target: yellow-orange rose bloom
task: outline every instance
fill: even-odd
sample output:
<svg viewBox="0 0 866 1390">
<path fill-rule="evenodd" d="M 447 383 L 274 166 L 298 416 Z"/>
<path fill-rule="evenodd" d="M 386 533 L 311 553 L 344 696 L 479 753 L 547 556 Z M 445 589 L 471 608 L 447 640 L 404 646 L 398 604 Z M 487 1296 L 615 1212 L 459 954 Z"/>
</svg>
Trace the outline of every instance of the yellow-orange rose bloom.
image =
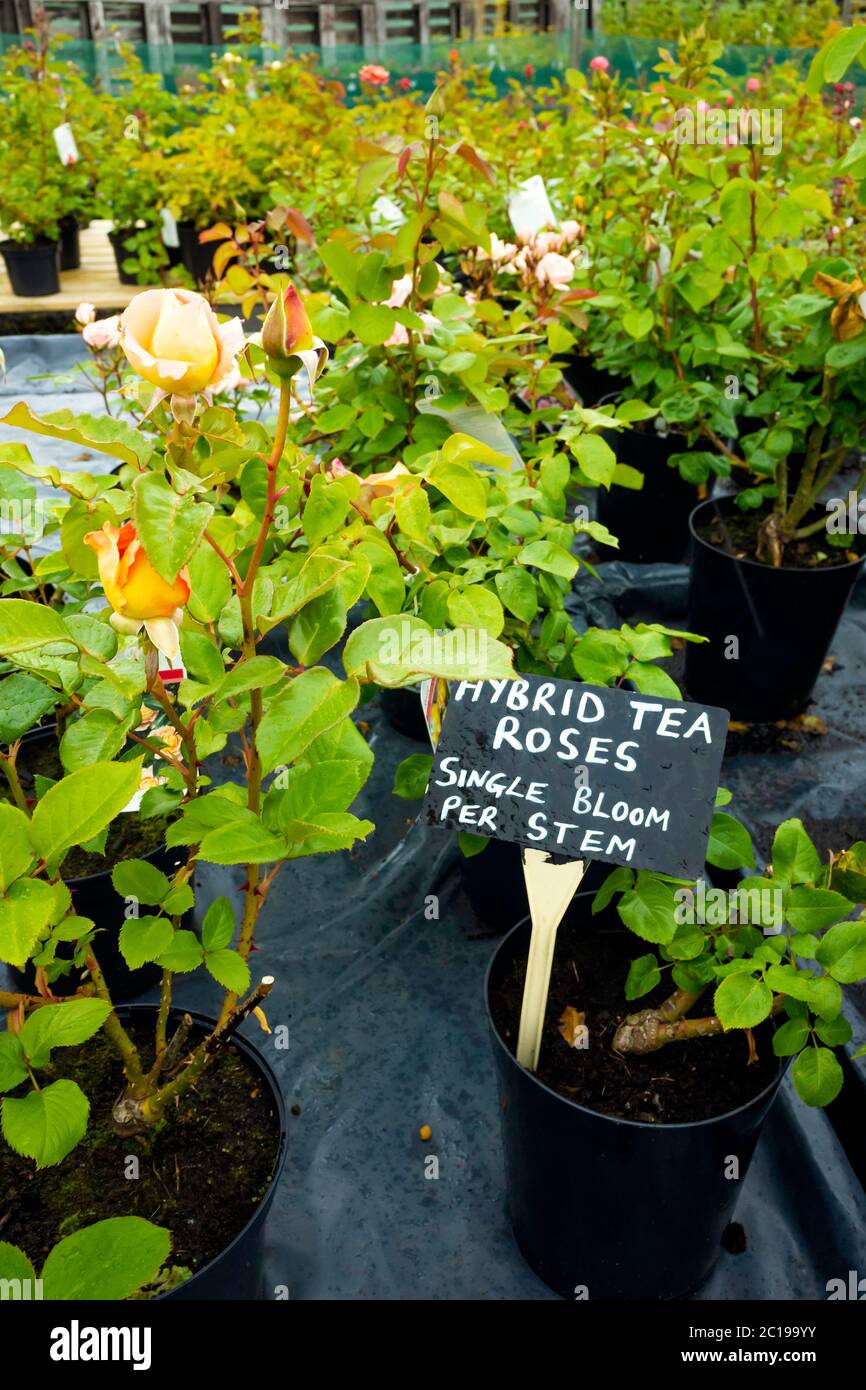
<svg viewBox="0 0 866 1390">
<path fill-rule="evenodd" d="M 245 342 L 242 321 L 235 317 L 220 325 L 208 302 L 200 294 L 181 289 L 155 289 L 144 291 L 132 300 L 120 318 L 120 342 L 127 359 L 138 374 L 165 393 L 188 397 L 216 387 L 235 368 L 235 359 Z"/>
<path fill-rule="evenodd" d="M 134 525 L 129 522 L 119 529 L 106 521 L 100 531 L 86 533 L 84 540 L 96 553 L 100 579 L 107 599 L 113 611 L 112 625 L 128 634 L 137 632 L 143 625 L 154 645 L 173 661 L 177 658 L 179 648 L 177 626 L 182 615 L 180 611 L 190 597 L 189 572 L 184 568 L 171 585 L 153 567 L 138 539 Z"/>
</svg>

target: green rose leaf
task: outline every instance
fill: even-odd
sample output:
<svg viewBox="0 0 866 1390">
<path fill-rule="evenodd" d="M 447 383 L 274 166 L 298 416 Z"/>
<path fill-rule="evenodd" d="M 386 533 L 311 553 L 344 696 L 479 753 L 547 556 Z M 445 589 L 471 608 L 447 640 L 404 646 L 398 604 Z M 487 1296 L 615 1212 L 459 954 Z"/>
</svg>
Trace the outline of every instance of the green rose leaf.
<svg viewBox="0 0 866 1390">
<path fill-rule="evenodd" d="M 194 932 L 183 930 L 174 931 L 171 943 L 155 962 L 163 969 L 178 973 L 186 973 L 195 969 L 202 963 L 203 955 L 201 944 Z"/>
<path fill-rule="evenodd" d="M 404 759 L 397 767 L 392 788 L 393 794 L 407 800 L 420 800 L 425 796 L 433 763 L 433 755 L 423 754 L 413 754 Z"/>
<path fill-rule="evenodd" d="M 633 1000 L 647 994 L 660 983 L 661 975 L 657 959 L 653 954 L 647 954 L 636 959 L 630 964 L 625 986 L 625 996 L 627 1000 Z"/>
<path fill-rule="evenodd" d="M 0 1034 L 0 1093 L 15 1089 L 28 1076 L 24 1060 L 25 1053 L 17 1036 L 6 1031 Z"/>
<path fill-rule="evenodd" d="M 53 608 L 26 600 L 10 598 L 0 600 L 0 655 L 11 656 L 29 652 L 54 642 L 70 643 L 70 633 L 58 612 Z"/>
<path fill-rule="evenodd" d="M 146 963 L 162 958 L 171 948 L 175 933 L 169 919 L 163 916 L 147 915 L 139 918 L 133 917 L 125 919 L 119 933 L 119 944 L 122 955 L 130 969 L 139 969 Z"/>
<path fill-rule="evenodd" d="M 811 1047 L 803 1050 L 793 1063 L 792 1070 L 793 1083 L 800 1098 L 808 1105 L 814 1107 L 826 1106 L 839 1094 L 844 1080 L 842 1069 L 832 1051 L 822 1047 Z"/>
<path fill-rule="evenodd" d="M 7 1096 L 3 1101 L 0 1122 L 4 1138 L 17 1153 L 35 1160 L 38 1169 L 56 1165 L 76 1146 L 86 1131 L 90 1107 L 86 1096 L 75 1082 L 65 1078 L 56 1081 L 19 1099 Z"/>
<path fill-rule="evenodd" d="M 199 545 L 204 531 L 213 515 L 213 508 L 208 504 L 194 502 L 191 496 L 179 495 L 159 472 L 151 471 L 136 478 L 133 491 L 133 514 L 139 540 L 153 566 L 167 583 L 172 585 Z"/>
<path fill-rule="evenodd" d="M 137 859 L 129 859 L 117 864 L 112 871 L 112 882 L 116 891 L 124 898 L 132 898 L 149 905 L 161 903 L 169 891 L 170 883 L 166 875 L 147 860 Z"/>
<path fill-rule="evenodd" d="M 31 822 L 31 836 L 35 849 L 48 863 L 56 863 L 71 847 L 93 839 L 123 810 L 139 787 L 142 759 L 138 758 L 126 763 L 102 762 L 73 772 L 51 787 L 37 804 Z"/>
<path fill-rule="evenodd" d="M 10 744 L 39 722 L 42 717 L 55 707 L 57 695 L 40 681 L 22 672 L 16 672 L 0 682 L 0 741 Z M 36 607 L 31 603 L 29 607 Z"/>
<path fill-rule="evenodd" d="M 802 884 L 814 882 L 821 874 L 821 862 L 819 854 L 806 832 L 801 820 L 794 818 L 781 822 L 775 833 L 772 852 L 773 878 L 778 883 Z"/>
<path fill-rule="evenodd" d="M 335 726 L 356 707 L 360 693 L 357 681 L 352 675 L 345 681 L 340 680 L 324 667 L 312 667 L 291 681 L 287 690 L 271 703 L 259 726 L 258 745 L 264 771 L 268 772 L 280 765 L 288 765 L 296 761 L 315 738 Z M 242 862 L 234 860 L 218 862 Z"/>
<path fill-rule="evenodd" d="M 233 908 L 229 900 L 224 896 L 216 899 L 208 908 L 202 925 L 202 943 L 206 952 L 218 951 L 227 947 L 233 938 L 236 926 Z"/>
<path fill-rule="evenodd" d="M 34 857 L 29 834 L 29 819 L 21 810 L 7 802 L 0 800 L 0 892 L 5 892 L 11 883 L 25 873 L 32 862 Z"/>
<path fill-rule="evenodd" d="M 52 919 L 56 903 L 55 892 L 49 884 L 37 879 L 19 879 L 12 884 L 4 896 L 0 897 L 0 960 L 19 968 L 23 968 L 33 951 L 41 933 Z"/>
<path fill-rule="evenodd" d="M 349 675 L 390 688 L 413 684 L 428 676 L 437 676 L 449 680 L 516 679 L 511 650 L 482 629 L 461 628 L 455 631 L 438 632 L 422 620 L 405 613 L 362 623 L 349 637 L 343 651 L 344 668 Z"/>
<path fill-rule="evenodd" d="M 753 1028 L 769 1016 L 773 1002 L 773 992 L 763 980 L 754 978 L 749 972 L 742 971 L 725 978 L 714 993 L 714 1010 L 726 1030 L 733 1028 Z"/>
<path fill-rule="evenodd" d="M 64 1238 L 49 1253 L 42 1272 L 44 1298 L 63 1301 L 125 1300 L 155 1278 L 170 1253 L 171 1240 L 169 1231 L 137 1216 L 120 1216 L 99 1221 Z"/>
<path fill-rule="evenodd" d="M 205 966 L 209 973 L 225 988 L 236 994 L 243 994 L 250 986 L 250 973 L 248 965 L 236 951 L 225 949 L 205 951 Z"/>
<path fill-rule="evenodd" d="M 672 940 L 677 930 L 677 924 L 675 918 L 676 904 L 673 887 L 648 873 L 640 872 L 633 888 L 624 892 L 618 904 L 619 915 L 624 924 L 639 937 L 654 944 L 666 944 Z"/>
<path fill-rule="evenodd" d="M 48 1064 L 52 1048 L 77 1045 L 86 1041 L 98 1031 L 111 1011 L 111 1005 L 101 999 L 72 999 L 62 1003 L 40 1007 L 29 1015 L 19 1033 L 19 1040 L 32 1066 L 38 1069 Z"/>
<path fill-rule="evenodd" d="M 715 811 L 712 819 L 706 859 L 710 865 L 723 869 L 755 868 L 755 852 L 750 835 L 741 823 L 725 812 Z"/>
<path fill-rule="evenodd" d="M 813 933 L 838 922 L 852 912 L 853 904 L 840 894 L 830 890 L 801 886 L 790 890 L 786 899 L 786 917 L 797 933 Z M 864 953 L 864 974 L 866 974 L 866 953 Z M 866 926 L 863 930 L 866 937 Z"/>
<path fill-rule="evenodd" d="M 842 922 L 828 930 L 821 940 L 815 957 L 834 979 L 844 984 L 852 984 L 866 978 L 866 921 Z"/>
<path fill-rule="evenodd" d="M 795 1018 L 787 1021 L 775 1030 L 773 1037 L 773 1049 L 775 1055 L 781 1057 L 794 1055 L 802 1050 L 809 1038 L 809 1029 L 808 1020 L 804 1018 Z"/>
</svg>

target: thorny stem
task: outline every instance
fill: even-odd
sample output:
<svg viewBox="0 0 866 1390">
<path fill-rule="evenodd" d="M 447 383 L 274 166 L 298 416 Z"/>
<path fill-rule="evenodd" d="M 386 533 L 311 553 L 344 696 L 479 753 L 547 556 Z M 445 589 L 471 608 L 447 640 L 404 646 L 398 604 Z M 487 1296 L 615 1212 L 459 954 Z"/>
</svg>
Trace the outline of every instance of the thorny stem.
<svg viewBox="0 0 866 1390">
<path fill-rule="evenodd" d="M 0 761 L 14 800 L 19 809 L 29 816 L 30 812 L 25 794 L 18 775 L 16 765 L 17 745 L 14 745 L 9 755 L 0 755 Z"/>
</svg>

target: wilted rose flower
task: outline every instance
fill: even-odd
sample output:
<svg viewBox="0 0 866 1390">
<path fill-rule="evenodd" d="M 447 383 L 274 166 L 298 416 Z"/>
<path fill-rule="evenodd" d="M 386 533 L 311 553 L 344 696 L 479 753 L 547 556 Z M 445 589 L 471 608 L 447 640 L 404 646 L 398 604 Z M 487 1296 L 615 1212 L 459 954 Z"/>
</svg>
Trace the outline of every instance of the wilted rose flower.
<svg viewBox="0 0 866 1390">
<path fill-rule="evenodd" d="M 155 289 L 145 291 L 134 297 L 120 318 L 120 344 L 133 369 L 163 393 L 187 397 L 217 387 L 230 372 L 245 341 L 242 322 L 235 317 L 220 325 L 206 298 L 196 293 L 182 289 Z"/>
<path fill-rule="evenodd" d="M 82 330 L 82 337 L 89 347 L 95 351 L 116 347 L 120 341 L 120 315 L 113 315 L 108 318 L 87 323 Z"/>
<path fill-rule="evenodd" d="M 548 284 L 555 289 L 562 289 L 571 282 L 575 269 L 574 264 L 567 258 L 555 252 L 551 251 L 544 255 L 536 267 L 535 274 L 539 284 L 543 285 Z"/>
<path fill-rule="evenodd" d="M 75 320 L 80 325 L 85 326 L 93 322 L 95 318 L 95 307 L 91 304 L 87 302 L 82 302 L 78 306 L 75 312 Z"/>
<path fill-rule="evenodd" d="M 358 76 L 360 80 L 374 86 L 383 85 L 387 84 L 390 78 L 390 73 L 384 66 L 377 64 L 367 64 L 360 68 Z"/>
</svg>

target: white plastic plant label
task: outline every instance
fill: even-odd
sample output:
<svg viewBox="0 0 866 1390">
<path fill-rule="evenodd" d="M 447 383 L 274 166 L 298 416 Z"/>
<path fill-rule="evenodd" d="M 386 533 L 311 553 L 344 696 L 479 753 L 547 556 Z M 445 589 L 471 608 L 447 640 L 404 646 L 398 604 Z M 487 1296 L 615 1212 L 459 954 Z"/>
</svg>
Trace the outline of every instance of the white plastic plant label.
<svg viewBox="0 0 866 1390">
<path fill-rule="evenodd" d="M 441 410 L 435 405 L 435 399 L 419 401 L 418 409 L 421 413 L 434 414 L 445 420 L 452 432 L 466 434 L 500 453 L 507 455 L 512 459 L 512 471 L 524 471 L 525 465 L 516 445 L 498 415 L 485 411 L 482 406 L 462 406 L 450 411 Z"/>
<path fill-rule="evenodd" d="M 556 226 L 557 220 L 549 199 L 543 177 L 535 174 L 518 185 L 515 193 L 510 197 L 508 205 L 509 218 L 516 233 L 533 235 L 544 228 Z"/>
<path fill-rule="evenodd" d="M 166 208 L 160 209 L 161 233 L 162 241 L 165 246 L 174 249 L 179 247 L 179 240 L 177 223 L 172 213 Z"/>
<path fill-rule="evenodd" d="M 375 201 L 372 207 L 370 216 L 372 225 L 384 231 L 393 230 L 405 224 L 406 218 L 402 208 L 391 198 L 386 195 L 380 195 Z"/>
<path fill-rule="evenodd" d="M 71 126 L 67 121 L 53 129 L 53 137 L 61 163 L 65 166 L 76 164 L 80 158 Z"/>
</svg>

